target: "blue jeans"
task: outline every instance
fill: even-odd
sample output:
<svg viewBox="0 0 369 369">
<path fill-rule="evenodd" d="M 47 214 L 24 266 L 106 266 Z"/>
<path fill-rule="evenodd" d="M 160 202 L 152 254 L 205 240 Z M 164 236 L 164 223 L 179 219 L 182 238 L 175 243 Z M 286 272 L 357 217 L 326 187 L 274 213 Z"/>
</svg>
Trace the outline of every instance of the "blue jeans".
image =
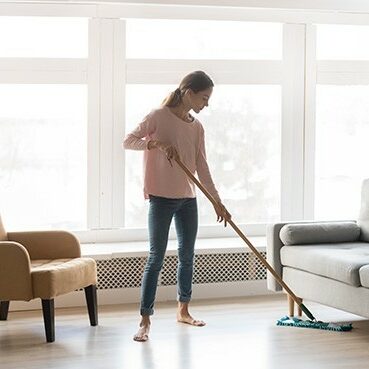
<svg viewBox="0 0 369 369">
<path fill-rule="evenodd" d="M 152 315 L 154 312 L 154 305 L 159 275 L 163 264 L 168 241 L 169 228 L 174 215 L 178 244 L 178 258 L 179 260 L 177 272 L 177 301 L 186 302 L 190 301 L 192 293 L 192 282 L 193 270 L 194 248 L 197 233 L 198 223 L 198 215 L 196 198 L 171 199 L 150 195 L 150 202 L 148 218 L 150 250 L 146 265 L 144 271 L 141 290 L 141 304 L 140 311 L 141 315 Z"/>
</svg>

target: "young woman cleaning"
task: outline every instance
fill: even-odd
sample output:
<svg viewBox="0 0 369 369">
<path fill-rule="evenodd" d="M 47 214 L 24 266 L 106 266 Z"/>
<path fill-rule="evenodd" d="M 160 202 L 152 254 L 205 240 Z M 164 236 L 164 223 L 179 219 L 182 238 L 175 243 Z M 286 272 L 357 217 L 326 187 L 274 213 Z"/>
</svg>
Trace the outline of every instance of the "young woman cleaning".
<svg viewBox="0 0 369 369">
<path fill-rule="evenodd" d="M 151 111 L 135 129 L 124 138 L 124 149 L 140 150 L 144 151 L 144 197 L 150 201 L 149 207 L 148 220 L 150 251 L 142 279 L 140 312 L 141 318 L 139 330 L 134 336 L 134 340 L 142 342 L 148 339 L 151 321 L 150 317 L 154 312 L 154 304 L 158 279 L 163 263 L 167 246 L 169 229 L 174 216 L 178 242 L 178 276 L 177 296 L 178 302 L 177 321 L 195 326 L 204 326 L 205 322 L 193 318 L 188 311 L 192 293 L 192 285 L 194 249 L 198 225 L 198 216 L 195 186 L 172 158 L 179 157 L 192 172 L 197 174 L 200 181 L 218 202 L 215 208 L 218 222 L 226 222 L 231 217 L 223 205 L 213 182 L 206 159 L 204 129 L 199 120 L 191 115 L 190 111 L 198 113 L 208 105 L 214 85 L 210 77 L 202 71 L 195 71 L 184 77 L 179 86 L 163 101 L 162 106 Z"/>
</svg>

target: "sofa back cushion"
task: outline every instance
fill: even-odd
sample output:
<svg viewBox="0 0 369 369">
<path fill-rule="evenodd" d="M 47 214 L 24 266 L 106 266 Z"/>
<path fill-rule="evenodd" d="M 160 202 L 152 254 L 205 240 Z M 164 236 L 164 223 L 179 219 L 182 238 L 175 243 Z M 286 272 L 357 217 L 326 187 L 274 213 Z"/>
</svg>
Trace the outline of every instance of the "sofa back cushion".
<svg viewBox="0 0 369 369">
<path fill-rule="evenodd" d="M 280 238 L 284 245 L 294 245 L 330 243 L 354 242 L 360 239 L 360 228 L 355 221 L 348 221 L 346 222 L 317 222 L 305 223 L 287 224 L 283 226 L 280 232 Z"/>
<path fill-rule="evenodd" d="M 360 238 L 362 241 L 369 242 L 369 179 L 365 179 L 363 182 L 362 186 L 361 197 L 361 206 L 360 213 L 358 221 L 358 225 L 360 226 L 361 230 L 361 234 Z"/>
</svg>

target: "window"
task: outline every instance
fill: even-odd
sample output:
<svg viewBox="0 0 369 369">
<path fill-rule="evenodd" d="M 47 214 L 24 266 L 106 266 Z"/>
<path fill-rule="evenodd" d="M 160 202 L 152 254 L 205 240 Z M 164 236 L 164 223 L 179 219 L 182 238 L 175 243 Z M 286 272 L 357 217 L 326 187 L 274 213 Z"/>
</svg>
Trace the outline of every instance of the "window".
<svg viewBox="0 0 369 369">
<path fill-rule="evenodd" d="M 154 20 L 128 19 L 127 24 L 127 58 L 177 59 L 282 59 L 282 28 L 281 24 L 268 23 L 192 20 Z"/>
<path fill-rule="evenodd" d="M 87 19 L 73 18 L 43 17 L 1 17 L 0 26 L 0 57 L 23 57 L 38 58 L 42 57 L 55 58 L 85 58 L 88 54 L 88 34 Z"/>
<path fill-rule="evenodd" d="M 245 223 L 262 223 L 278 219 L 280 212 L 280 165 L 281 93 L 280 86 L 256 85 L 220 85 L 215 87 L 209 106 L 198 117 L 203 124 L 205 129 L 208 162 L 217 188 L 226 205 L 238 222 Z M 146 226 L 146 213 L 142 189 L 142 152 L 128 151 L 126 153 L 126 185 L 125 189 L 126 213 L 126 227 Z M 164 97 L 177 86 L 164 85 L 127 85 L 127 132 L 131 131 L 153 107 L 159 106 Z M 214 209 L 198 189 L 200 220 L 201 225 L 214 224 Z M 145 96 L 144 101 L 139 97 Z"/>
<path fill-rule="evenodd" d="M 112 234 L 125 236 L 129 231 L 120 233 L 116 228 L 147 228 L 147 204 L 143 197 L 142 152 L 126 151 L 122 164 L 122 152 L 115 138 L 124 132 L 120 123 L 125 114 L 125 132 L 129 132 L 176 87 L 174 76 L 180 77 L 196 67 L 197 62 L 214 77 L 216 86 L 209 108 L 199 116 L 206 130 L 208 161 L 217 187 L 228 208 L 240 223 L 264 223 L 278 218 L 281 211 L 280 196 L 281 158 L 281 103 L 282 23 L 202 20 L 156 19 L 96 19 L 60 17 L 16 17 L 2 17 L 0 32 L 5 36 L 0 41 L 0 58 L 15 58 L 16 73 L 6 74 L 13 60 L 3 60 L 0 67 L 5 78 L 0 86 L 0 96 L 3 107 L 0 112 L 0 178 L 2 211 L 8 228 L 60 228 L 75 230 L 101 227 L 105 229 L 113 228 Z M 200 225 L 215 225 L 213 208 L 199 191 Z M 87 106 L 97 108 L 90 113 L 91 122 L 87 124 Z M 21 58 L 34 58 L 31 69 Z M 87 136 L 89 151 L 95 157 L 87 159 Z M 270 61 L 266 63 L 246 63 L 253 60 Z M 126 99 L 124 106 L 120 103 L 123 95 Z"/>
<path fill-rule="evenodd" d="M 221 85 L 215 88 L 208 108 L 200 118 L 205 128 L 207 156 L 213 178 L 221 197 L 238 223 L 263 223 L 279 219 L 280 213 L 281 127 L 281 86 L 257 85 Z M 214 211 L 208 200 L 201 196 L 200 209 L 203 224 L 214 224 Z"/>
<path fill-rule="evenodd" d="M 262 68 L 257 73 L 262 84 L 231 84 L 240 72 L 247 81 L 248 76 L 242 68 L 237 72 L 232 65 L 227 65 L 227 60 L 271 60 L 280 61 L 282 57 L 282 24 L 273 23 L 226 21 L 152 19 L 126 19 L 126 57 L 132 60 L 129 65 L 133 72 L 131 78 L 128 70 L 130 84 L 126 86 L 126 132 L 131 131 L 153 107 L 159 106 L 164 97 L 177 87 L 173 85 L 157 85 L 157 76 L 153 70 L 141 70 L 147 81 L 141 79 L 136 82 L 137 71 L 133 62 L 138 59 L 158 59 L 168 63 L 168 71 L 164 68 L 159 72 L 166 76 L 166 81 L 170 80 L 178 67 L 178 78 L 186 74 L 180 63 L 188 59 L 211 60 L 221 60 L 222 84 L 216 84 L 209 107 L 198 116 L 204 126 L 206 134 L 206 145 L 208 161 L 214 181 L 223 200 L 237 221 L 241 223 L 262 223 L 279 219 L 281 211 L 280 197 L 281 159 L 281 86 L 274 80 L 266 83 Z M 143 200 L 142 153 L 126 151 L 125 198 L 125 227 L 147 227 L 147 204 Z M 198 189 L 200 225 L 216 225 L 213 207 Z M 216 82 L 217 64 L 211 64 L 211 74 Z M 203 61 L 200 69 L 207 70 Z M 138 67 L 145 68 L 145 64 L 137 63 Z M 254 71 L 253 80 L 258 81 Z"/>
<path fill-rule="evenodd" d="M 317 59 L 330 60 L 369 60 L 369 49 L 366 45 L 369 38 L 369 26 L 345 25 L 317 25 Z"/>
<path fill-rule="evenodd" d="M 87 97 L 86 86 L 74 85 L 4 85 L 0 86 L 0 99 L 2 107 L 0 111 L 0 198 L 1 208 L 7 228 L 55 228 L 82 229 L 86 227 L 87 157 L 87 119 L 86 115 Z"/>
<path fill-rule="evenodd" d="M 317 89 L 316 138 L 316 157 L 315 196 L 315 219 L 356 219 L 359 213 L 361 185 L 362 180 L 368 176 L 367 161 L 369 154 L 369 147 L 367 143 L 369 135 L 369 86 L 320 86 Z"/>
<path fill-rule="evenodd" d="M 146 210 L 147 204 L 144 200 L 143 193 L 143 151 L 126 150 L 125 171 L 125 228 L 147 227 L 147 212 Z M 172 91 L 177 87 L 173 85 L 126 85 L 126 131 L 127 133 L 133 130 L 154 107 L 159 107 L 163 99 Z M 144 100 L 141 96 L 145 96 Z"/>
</svg>

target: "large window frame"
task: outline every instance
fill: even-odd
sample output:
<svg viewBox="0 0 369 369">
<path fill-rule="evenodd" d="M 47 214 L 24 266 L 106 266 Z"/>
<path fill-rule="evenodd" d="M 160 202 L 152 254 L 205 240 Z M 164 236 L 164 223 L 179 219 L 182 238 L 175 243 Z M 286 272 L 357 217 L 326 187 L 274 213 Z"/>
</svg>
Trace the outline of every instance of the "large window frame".
<svg viewBox="0 0 369 369">
<path fill-rule="evenodd" d="M 0 58 L 0 83 L 43 83 L 88 84 L 88 206 L 87 210 L 89 230 L 76 232 L 82 242 L 108 242 L 142 240 L 147 238 L 147 229 L 124 229 L 124 152 L 121 147 L 121 140 L 124 136 L 125 105 L 125 83 L 142 83 L 169 84 L 176 83 L 184 71 L 200 64 L 214 76 L 220 84 L 274 84 L 282 86 L 281 220 L 313 219 L 314 210 L 314 151 L 315 129 L 315 89 L 317 83 L 332 84 L 369 84 L 369 61 L 317 61 L 315 55 L 316 38 L 315 23 L 346 24 L 369 24 L 369 14 L 364 12 L 356 14 L 341 12 L 284 10 L 218 6 L 130 4 L 0 4 L 0 14 L 8 16 L 73 16 L 89 18 L 89 54 L 87 59 Z M 125 22 L 126 18 L 189 19 L 218 20 L 283 23 L 283 60 L 143 60 L 127 59 L 125 55 Z M 198 237 L 216 237 L 233 236 L 232 230 L 215 225 L 200 227 Z M 265 235 L 265 224 L 240 224 L 241 228 L 250 236 Z"/>
<path fill-rule="evenodd" d="M 254 84 L 282 85 L 282 60 L 191 60 L 131 59 L 125 57 L 125 19 L 92 19 L 89 24 L 91 38 L 100 42 L 92 42 L 89 55 L 89 65 L 94 74 L 94 81 L 89 80 L 90 91 L 96 93 L 88 100 L 91 105 L 90 116 L 90 122 L 95 128 L 92 132 L 100 132 L 99 138 L 95 135 L 90 138 L 99 142 L 101 152 L 94 150 L 90 155 L 95 155 L 94 164 L 99 160 L 100 165 L 91 167 L 94 180 L 90 188 L 91 197 L 89 213 L 90 220 L 89 224 L 98 230 L 109 229 L 113 239 L 131 239 L 132 230 L 121 228 L 124 224 L 124 176 L 124 168 L 122 162 L 126 156 L 121 147 L 121 141 L 116 137 L 124 137 L 125 117 L 125 109 L 124 105 L 125 97 L 125 84 L 178 84 L 178 76 L 184 75 L 187 71 L 201 68 L 208 71 L 217 80 L 217 84 Z M 200 226 L 199 237 L 216 237 L 233 236 L 232 230 L 224 228 L 218 225 L 212 226 Z M 264 234 L 265 224 L 240 224 L 249 234 L 260 235 Z M 134 229 L 134 239 L 145 239 L 147 235 L 147 229 Z M 99 197 L 99 204 L 95 201 Z M 170 237 L 174 236 L 172 232 Z"/>
</svg>

